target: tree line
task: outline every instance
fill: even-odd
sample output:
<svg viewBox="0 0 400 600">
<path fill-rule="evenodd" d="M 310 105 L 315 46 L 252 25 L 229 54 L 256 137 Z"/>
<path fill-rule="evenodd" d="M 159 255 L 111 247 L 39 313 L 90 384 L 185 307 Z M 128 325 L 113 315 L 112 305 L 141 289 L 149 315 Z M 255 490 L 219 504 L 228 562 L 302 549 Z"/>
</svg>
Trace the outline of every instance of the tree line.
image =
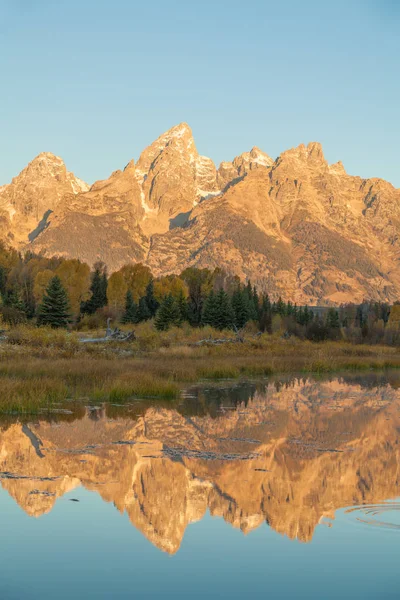
<svg viewBox="0 0 400 600">
<path fill-rule="evenodd" d="M 195 328 L 209 325 L 218 330 L 229 329 L 241 330 L 250 321 L 258 331 L 270 333 L 280 332 L 284 335 L 317 341 L 343 339 L 358 343 L 362 342 L 399 344 L 400 306 L 376 302 L 365 302 L 359 305 L 348 304 L 337 308 L 319 308 L 303 306 L 282 299 L 272 300 L 268 294 L 260 292 L 249 282 L 243 284 L 238 277 L 229 275 L 220 269 L 208 269 L 188 268 L 179 275 L 154 277 L 149 268 L 141 264 L 126 265 L 109 276 L 105 265 L 99 261 L 91 271 L 89 266 L 75 259 L 49 258 L 28 253 L 23 255 L 0 245 L 0 314 L 4 322 L 12 324 L 27 322 L 54 327 L 80 326 L 95 327 L 103 326 L 107 318 L 127 324 L 135 324 L 154 319 L 154 326 L 161 331 L 187 323 Z"/>
</svg>

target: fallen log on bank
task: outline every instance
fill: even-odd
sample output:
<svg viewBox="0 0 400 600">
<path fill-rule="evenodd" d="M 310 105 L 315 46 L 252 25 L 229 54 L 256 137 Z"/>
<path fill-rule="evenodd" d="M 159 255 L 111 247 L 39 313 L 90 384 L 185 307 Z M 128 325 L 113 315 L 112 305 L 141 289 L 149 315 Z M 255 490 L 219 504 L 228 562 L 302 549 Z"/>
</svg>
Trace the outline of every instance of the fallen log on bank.
<svg viewBox="0 0 400 600">
<path fill-rule="evenodd" d="M 243 329 L 238 330 L 235 326 L 235 338 L 219 338 L 215 339 L 211 337 L 201 340 L 191 345 L 194 346 L 217 345 L 228 343 L 244 343 Z"/>
<path fill-rule="evenodd" d="M 235 338 L 222 338 L 218 339 L 209 338 L 201 340 L 190 345 L 195 347 L 209 345 L 219 345 L 227 343 L 238 343 L 238 342 L 242 343 L 244 341 L 242 340 L 238 340 Z"/>
<path fill-rule="evenodd" d="M 102 343 L 111 341 L 128 342 L 136 340 L 136 335 L 134 330 L 128 332 L 124 332 L 117 328 L 112 330 L 108 327 L 106 332 L 105 337 L 97 338 L 88 338 L 80 339 L 80 343 Z"/>
</svg>

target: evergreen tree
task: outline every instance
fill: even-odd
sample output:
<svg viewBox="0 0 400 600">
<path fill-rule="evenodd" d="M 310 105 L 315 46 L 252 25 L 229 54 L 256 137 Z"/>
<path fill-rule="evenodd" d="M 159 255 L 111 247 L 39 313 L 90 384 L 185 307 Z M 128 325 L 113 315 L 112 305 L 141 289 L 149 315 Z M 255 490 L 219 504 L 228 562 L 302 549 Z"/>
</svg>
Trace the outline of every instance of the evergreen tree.
<svg viewBox="0 0 400 600">
<path fill-rule="evenodd" d="M 356 326 L 362 328 L 364 324 L 364 320 L 363 307 L 364 306 L 360 305 L 357 307 L 356 314 Z"/>
<path fill-rule="evenodd" d="M 34 284 L 32 276 L 29 275 L 24 278 L 22 287 L 21 292 L 21 297 L 24 308 L 24 311 L 27 317 L 30 319 L 34 317 L 36 310 L 36 301 L 34 293 Z"/>
<path fill-rule="evenodd" d="M 244 295 L 246 299 L 248 307 L 248 319 L 251 320 L 257 320 L 258 316 L 255 304 L 254 302 L 253 289 L 250 281 L 249 280 L 244 290 Z"/>
<path fill-rule="evenodd" d="M 137 305 L 134 301 L 133 296 L 131 290 L 128 290 L 126 297 L 125 311 L 122 319 L 123 323 L 137 323 L 138 309 Z"/>
<path fill-rule="evenodd" d="M 179 309 L 180 315 L 180 319 L 181 323 L 188 320 L 188 305 L 187 300 L 182 289 L 181 291 L 180 289 L 178 297 L 176 300 Z"/>
<path fill-rule="evenodd" d="M 253 289 L 253 302 L 255 310 L 256 319 L 254 320 L 258 320 L 260 316 L 260 301 L 256 286 L 254 286 Z"/>
<path fill-rule="evenodd" d="M 265 332 L 272 333 L 272 306 L 268 294 L 266 294 L 263 299 L 262 304 L 260 310 L 259 324 L 260 330 Z"/>
<path fill-rule="evenodd" d="M 313 321 L 308 324 L 306 331 L 306 336 L 309 340 L 317 342 L 323 341 L 329 338 L 329 330 L 326 325 L 321 318 L 317 314 L 317 317 Z"/>
<path fill-rule="evenodd" d="M 235 320 L 235 314 L 228 295 L 222 288 L 216 295 L 214 291 L 211 291 L 205 302 L 203 313 L 202 322 L 220 330 L 228 328 L 231 328 Z"/>
<path fill-rule="evenodd" d="M 103 307 L 108 305 L 107 293 L 108 283 L 107 271 L 105 269 L 104 271 L 101 278 L 101 282 L 99 299 Z"/>
<path fill-rule="evenodd" d="M 93 274 L 90 288 L 91 294 L 91 298 L 85 302 L 81 306 L 81 313 L 94 314 L 98 309 L 107 305 L 107 279 L 106 272 L 102 273 L 100 266 L 96 266 Z"/>
<path fill-rule="evenodd" d="M 267 293 L 263 298 L 261 309 L 265 311 L 272 311 L 272 307 L 269 296 Z"/>
<path fill-rule="evenodd" d="M 210 291 L 213 287 L 214 283 L 214 275 L 207 269 L 188 268 L 180 275 L 187 285 L 189 290 L 188 305 L 188 320 L 191 326 L 199 326 L 202 322 L 202 318 L 205 302 Z"/>
<path fill-rule="evenodd" d="M 307 304 L 304 308 L 303 314 L 304 324 L 307 325 L 313 320 L 314 314 L 312 310 L 310 310 Z"/>
<path fill-rule="evenodd" d="M 68 297 L 59 277 L 55 276 L 50 281 L 44 295 L 38 310 L 38 325 L 48 325 L 54 328 L 67 327 L 70 318 Z"/>
<path fill-rule="evenodd" d="M 234 316 L 234 323 L 236 327 L 240 329 L 246 324 L 250 317 L 250 313 L 248 299 L 247 294 L 238 287 L 234 292 L 232 296 L 232 305 Z"/>
<path fill-rule="evenodd" d="M 295 321 L 297 322 L 298 312 L 298 307 L 296 302 L 293 306 L 293 309 L 292 314 Z"/>
<path fill-rule="evenodd" d="M 137 313 L 137 318 L 136 322 L 138 323 L 140 322 L 149 320 L 152 316 L 149 309 L 147 305 L 146 299 L 145 295 L 139 299 L 139 301 Z"/>
<path fill-rule="evenodd" d="M 232 328 L 234 321 L 235 315 L 228 295 L 222 288 L 216 296 L 216 300 L 217 312 L 215 326 L 217 329 L 221 330 L 229 328 Z"/>
<path fill-rule="evenodd" d="M 157 312 L 155 320 L 155 326 L 157 330 L 164 331 L 168 330 L 172 325 L 180 325 L 181 321 L 181 317 L 178 305 L 173 296 L 170 293 L 163 301 L 160 306 Z"/>
<path fill-rule="evenodd" d="M 151 279 L 148 284 L 146 288 L 146 293 L 145 297 L 147 306 L 150 314 L 150 318 L 154 317 L 160 305 L 157 299 L 155 298 L 154 293 L 154 281 L 155 280 Z"/>
<path fill-rule="evenodd" d="M 334 329 L 339 329 L 340 325 L 339 314 L 337 310 L 331 307 L 328 311 L 327 315 L 326 320 L 327 327 Z"/>
<path fill-rule="evenodd" d="M 305 325 L 304 310 L 305 309 L 301 306 L 300 306 L 297 311 L 296 322 L 301 325 Z"/>
<path fill-rule="evenodd" d="M 284 316 L 286 315 L 286 306 L 281 297 L 279 297 L 275 308 L 276 313 L 283 317 Z"/>
<path fill-rule="evenodd" d="M 381 313 L 380 317 L 383 321 L 385 325 L 386 325 L 389 319 L 390 312 L 390 308 L 389 305 L 385 304 L 381 304 Z"/>
<path fill-rule="evenodd" d="M 7 273 L 6 269 L 4 267 L 0 266 L 0 295 L 4 297 L 6 293 Z"/>
<path fill-rule="evenodd" d="M 216 295 L 213 290 L 212 290 L 206 299 L 203 310 L 202 317 L 202 324 L 207 325 L 214 327 L 217 321 L 217 300 Z"/>
<path fill-rule="evenodd" d="M 20 291 L 15 287 L 10 288 L 12 289 L 7 290 L 4 299 L 4 305 L 14 308 L 20 311 L 25 312 L 25 306 L 21 296 Z"/>
</svg>

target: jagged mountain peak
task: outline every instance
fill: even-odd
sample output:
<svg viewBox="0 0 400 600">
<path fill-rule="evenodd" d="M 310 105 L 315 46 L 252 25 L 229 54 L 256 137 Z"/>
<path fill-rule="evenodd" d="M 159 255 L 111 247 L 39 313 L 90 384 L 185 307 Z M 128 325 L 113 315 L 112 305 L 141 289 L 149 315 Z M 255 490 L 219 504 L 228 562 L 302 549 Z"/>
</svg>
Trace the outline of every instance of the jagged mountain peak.
<svg viewBox="0 0 400 600">
<path fill-rule="evenodd" d="M 51 152 L 47 152 L 45 151 L 40 153 L 31 161 L 33 163 L 41 161 L 47 161 L 65 164 L 62 158 L 56 155 Z"/>
<path fill-rule="evenodd" d="M 28 164 L 13 180 L 13 182 L 23 178 L 31 178 L 38 177 L 43 178 L 54 177 L 55 175 L 66 174 L 67 170 L 64 162 L 61 157 L 55 155 L 49 152 L 42 152 L 32 159 Z M 40 183 L 39 179 L 37 183 Z"/>
<path fill-rule="evenodd" d="M 337 175 L 345 175 L 347 174 L 344 166 L 341 160 L 331 165 L 329 165 L 329 171 L 334 174 Z"/>
<path fill-rule="evenodd" d="M 182 123 L 173 127 L 161 135 L 142 152 L 137 163 L 137 169 L 144 177 L 153 165 L 154 162 L 167 147 L 172 146 L 179 149 L 177 150 L 187 156 L 193 162 L 198 154 L 195 146 L 191 128 L 186 123 Z"/>
<path fill-rule="evenodd" d="M 259 148 L 256 146 L 254 146 L 249 153 L 254 162 L 255 162 L 262 166 L 267 166 L 267 167 L 271 166 L 274 162 L 274 160 L 268 155 Z"/>
<path fill-rule="evenodd" d="M 185 122 L 181 122 L 181 123 L 169 129 L 164 135 L 165 137 L 176 138 L 182 138 L 188 136 L 192 136 L 192 130 L 189 125 Z"/>
<path fill-rule="evenodd" d="M 230 186 L 235 184 L 251 171 L 261 168 L 264 169 L 269 168 L 274 164 L 274 160 L 268 155 L 257 147 L 255 145 L 249 152 L 245 152 L 235 157 L 232 162 L 221 162 L 220 166 L 219 166 L 217 179 L 219 188 L 223 190 Z"/>
<path fill-rule="evenodd" d="M 124 171 L 127 172 L 132 171 L 132 172 L 136 170 L 135 161 L 133 159 L 128 162 L 129 163 L 125 166 Z"/>
<path fill-rule="evenodd" d="M 11 181 L 15 185 L 32 185 L 38 187 L 47 187 L 55 180 L 61 184 L 69 185 L 72 193 L 77 194 L 81 192 L 88 191 L 90 186 L 85 182 L 67 170 L 66 166 L 62 158 L 50 152 L 41 152 Z"/>
<path fill-rule="evenodd" d="M 279 169 L 286 168 L 293 172 L 300 174 L 308 169 L 327 170 L 328 168 L 328 164 L 325 158 L 322 146 L 319 142 L 311 142 L 306 145 L 302 143 L 296 147 L 291 148 L 281 153 L 276 160 L 273 166 L 274 169 Z"/>
<path fill-rule="evenodd" d="M 0 189 L 0 225 L 8 231 L 5 236 L 13 241 L 16 245 L 28 242 L 33 231 L 37 230 L 44 216 L 64 204 L 64 198 L 88 191 L 89 187 L 86 183 L 67 170 L 64 161 L 59 157 L 49 152 L 42 152 L 37 156 L 7 185 Z"/>
</svg>

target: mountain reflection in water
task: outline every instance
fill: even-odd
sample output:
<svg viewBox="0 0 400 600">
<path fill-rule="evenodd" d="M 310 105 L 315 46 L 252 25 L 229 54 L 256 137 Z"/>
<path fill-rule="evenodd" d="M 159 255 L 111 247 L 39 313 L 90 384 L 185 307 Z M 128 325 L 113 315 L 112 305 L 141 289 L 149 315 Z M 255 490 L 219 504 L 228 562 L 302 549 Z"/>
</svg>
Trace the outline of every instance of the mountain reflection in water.
<svg viewBox="0 0 400 600">
<path fill-rule="evenodd" d="M 10 420 L 2 422 L 0 430 L 0 479 L 2 487 L 29 516 L 38 517 L 51 511 L 61 496 L 81 485 L 128 514 L 131 523 L 156 547 L 171 554 L 178 552 L 188 524 L 201 520 L 207 511 L 247 534 L 265 522 L 279 534 L 310 543 L 318 523 L 334 524 L 335 511 L 341 508 L 365 505 L 380 505 L 380 521 L 382 517 L 382 503 L 398 496 L 400 409 L 400 388 L 377 380 L 365 385 L 350 377 L 323 381 L 297 379 L 281 384 L 237 384 L 230 387 L 196 387 L 186 392 L 181 403 L 173 407 L 138 403 L 123 408 L 111 405 L 81 409 L 78 415 L 54 415 L 53 420 L 40 419 L 30 421 Z M 367 506 L 360 521 L 369 522 Z"/>
</svg>

